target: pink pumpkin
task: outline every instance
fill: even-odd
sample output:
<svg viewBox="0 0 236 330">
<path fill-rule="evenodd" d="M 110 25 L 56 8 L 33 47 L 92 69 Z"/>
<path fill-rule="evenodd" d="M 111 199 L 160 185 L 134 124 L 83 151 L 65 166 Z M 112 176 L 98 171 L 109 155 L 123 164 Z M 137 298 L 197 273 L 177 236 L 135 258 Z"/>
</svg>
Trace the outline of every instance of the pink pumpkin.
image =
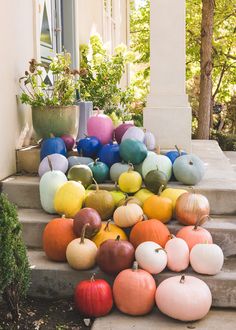
<svg viewBox="0 0 236 330">
<path fill-rule="evenodd" d="M 90 117 L 87 124 L 87 131 L 89 136 L 93 136 L 97 137 L 102 144 L 107 144 L 113 139 L 113 135 L 114 127 L 111 118 L 104 114 L 99 113 L 99 109 L 97 113 L 97 114 Z"/>
<path fill-rule="evenodd" d="M 183 276 L 177 276 L 171 277 L 165 280 L 158 286 L 155 297 L 157 306 L 162 313 L 167 315 L 175 319 L 183 321 L 193 321 L 198 320 L 202 318 L 209 312 L 212 302 L 212 297 L 211 292 L 209 288 L 206 283 L 199 279 L 195 277 L 182 275 Z"/>
<path fill-rule="evenodd" d="M 182 228 L 178 231 L 176 235 L 178 238 L 182 238 L 186 242 L 188 246 L 190 251 L 196 244 L 205 243 L 213 244 L 213 240 L 212 237 L 209 231 L 204 228 L 200 226 L 194 225 L 196 226 L 186 226 Z"/>
<path fill-rule="evenodd" d="M 175 237 L 174 235 L 171 235 L 171 239 L 167 242 L 165 246 L 165 250 L 167 254 L 167 267 L 171 270 L 175 272 L 179 272 L 184 270 L 188 267 L 189 263 L 190 256 L 189 255 L 189 249 L 187 244 L 183 239 Z"/>
</svg>

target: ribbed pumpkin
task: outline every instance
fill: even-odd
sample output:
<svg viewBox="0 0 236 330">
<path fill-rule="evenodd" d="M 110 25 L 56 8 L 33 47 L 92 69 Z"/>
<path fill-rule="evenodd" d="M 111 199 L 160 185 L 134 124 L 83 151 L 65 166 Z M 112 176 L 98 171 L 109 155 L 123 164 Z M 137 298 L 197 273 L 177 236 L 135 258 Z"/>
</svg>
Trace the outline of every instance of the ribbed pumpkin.
<svg viewBox="0 0 236 330">
<path fill-rule="evenodd" d="M 164 247 L 169 238 L 170 233 L 168 229 L 161 221 L 154 219 L 149 219 L 151 220 L 142 221 L 136 224 L 132 229 L 130 235 L 130 241 L 133 245 L 135 248 L 140 244 L 147 241 L 151 241 L 155 242 L 163 247 Z"/>
<path fill-rule="evenodd" d="M 133 203 L 129 204 L 128 203 L 129 199 L 128 198 L 124 205 L 118 207 L 115 211 L 113 215 L 113 218 L 116 225 L 123 228 L 127 228 L 132 226 L 141 221 L 142 221 L 143 217 L 143 212 L 142 208 L 138 205 Z"/>
<path fill-rule="evenodd" d="M 59 261 L 61 262 L 66 261 L 66 250 L 69 243 L 76 238 L 76 237 L 73 231 L 73 219 L 66 218 L 62 217 L 63 218 L 56 218 L 50 221 L 46 226 L 44 230 L 43 237 L 43 248 L 48 258 L 54 261 Z"/>
<path fill-rule="evenodd" d="M 102 227 L 100 231 L 92 238 L 93 241 L 97 246 L 98 247 L 104 242 L 109 239 L 116 239 L 119 235 L 121 240 L 128 240 L 127 236 L 123 230 L 114 224 L 111 223 L 111 220 L 110 220 L 106 222 L 102 222 Z"/>
</svg>

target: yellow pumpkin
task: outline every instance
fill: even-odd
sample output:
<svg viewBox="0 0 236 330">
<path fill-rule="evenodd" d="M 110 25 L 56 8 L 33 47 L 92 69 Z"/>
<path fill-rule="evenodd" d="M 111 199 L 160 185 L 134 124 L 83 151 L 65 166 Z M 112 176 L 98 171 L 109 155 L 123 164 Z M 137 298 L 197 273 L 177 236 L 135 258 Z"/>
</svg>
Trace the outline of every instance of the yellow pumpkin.
<svg viewBox="0 0 236 330">
<path fill-rule="evenodd" d="M 130 227 L 143 220 L 143 212 L 142 208 L 138 205 L 133 203 L 126 203 L 123 205 L 118 207 L 115 211 L 113 215 L 113 218 L 116 225 L 123 228 L 127 228 Z"/>
<path fill-rule="evenodd" d="M 143 205 L 143 209 L 145 216 L 146 214 L 149 219 L 155 219 L 159 220 L 164 223 L 168 222 L 172 217 L 172 211 L 173 209 L 172 202 L 169 198 L 163 197 L 157 195 L 153 195 L 146 199 Z"/>
<path fill-rule="evenodd" d="M 121 240 L 128 240 L 128 238 L 124 231 L 120 228 L 114 224 L 112 224 L 110 220 L 106 222 L 102 222 L 102 226 L 100 230 L 92 239 L 92 240 L 96 245 L 98 247 L 104 242 L 109 239 L 116 239 L 119 234 Z"/>
<path fill-rule="evenodd" d="M 170 188 L 166 188 L 165 190 L 161 192 L 160 196 L 168 198 L 172 200 L 173 206 L 173 211 L 175 208 L 176 202 L 179 196 L 183 195 L 182 194 L 187 192 L 187 190 L 181 189 Z"/>
<path fill-rule="evenodd" d="M 81 183 L 74 181 L 69 181 L 67 182 L 66 182 L 62 185 L 60 187 L 56 192 L 54 200 L 54 207 L 57 213 L 64 215 L 68 218 L 74 217 L 77 212 L 81 209 L 85 196 L 85 189 Z"/>
<path fill-rule="evenodd" d="M 143 188 L 144 189 L 140 189 L 138 192 L 137 191 L 134 195 L 135 198 L 139 199 L 143 206 L 144 201 L 149 197 L 155 194 L 153 193 L 147 189 Z"/>
<path fill-rule="evenodd" d="M 130 165 L 130 167 L 127 172 L 123 172 L 119 177 L 118 182 L 120 190 L 127 193 L 134 193 L 138 191 L 141 188 L 142 184 L 142 179 L 141 175 L 137 172 L 133 170 L 133 165 Z"/>
</svg>

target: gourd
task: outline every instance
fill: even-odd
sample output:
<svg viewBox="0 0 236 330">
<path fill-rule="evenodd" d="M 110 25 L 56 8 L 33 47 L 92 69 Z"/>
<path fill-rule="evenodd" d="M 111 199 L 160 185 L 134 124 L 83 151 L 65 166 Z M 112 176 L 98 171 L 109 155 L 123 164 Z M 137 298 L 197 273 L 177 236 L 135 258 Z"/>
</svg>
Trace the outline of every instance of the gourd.
<svg viewBox="0 0 236 330">
<path fill-rule="evenodd" d="M 68 161 L 66 157 L 60 154 L 51 154 L 50 157 L 49 155 L 53 170 L 56 170 L 66 173 L 66 172 L 68 168 Z M 40 177 L 47 172 L 51 171 L 48 160 L 48 156 L 41 161 L 39 166 L 38 173 Z"/>
<path fill-rule="evenodd" d="M 63 172 L 57 170 L 53 170 L 52 164 L 50 158 L 52 156 L 47 156 L 46 160 L 48 161 L 50 169 L 50 171 L 45 173 L 41 178 L 39 184 L 40 200 L 42 208 L 47 212 L 52 214 L 57 212 L 56 211 L 54 205 L 54 201 L 55 195 L 59 187 L 60 188 L 66 181 L 67 183 L 67 178 Z"/>
<path fill-rule="evenodd" d="M 111 191 L 110 192 L 112 196 L 115 203 L 115 207 L 119 206 L 119 204 L 121 201 L 125 201 L 127 195 L 123 192 L 118 189 L 117 183 L 115 183 L 115 189 Z"/>
<path fill-rule="evenodd" d="M 68 244 L 76 238 L 76 237 L 73 231 L 73 219 L 63 217 L 61 218 L 56 218 L 51 220 L 46 226 L 43 233 L 43 249 L 46 255 L 50 260 L 57 261 L 61 262 L 66 261 L 66 251 Z"/>
<path fill-rule="evenodd" d="M 185 193 L 187 193 L 187 190 L 181 189 L 171 188 L 167 188 L 163 190 L 160 195 L 161 197 L 165 197 L 170 199 L 172 200 L 173 210 L 173 214 L 175 211 L 176 202 L 179 197 L 180 196 Z"/>
<path fill-rule="evenodd" d="M 161 221 L 154 219 L 149 219 L 151 220 L 147 220 L 139 222 L 132 228 L 130 235 L 130 241 L 135 248 L 140 244 L 143 242 L 150 241 L 156 242 L 158 244 L 162 246 L 160 247 L 165 247 L 165 245 L 169 238 L 170 233 L 168 229 Z"/>
<path fill-rule="evenodd" d="M 212 297 L 211 292 L 209 288 L 206 283 L 199 279 L 195 277 L 182 275 L 183 276 L 174 276 L 167 279 L 162 282 L 158 287 L 155 298 L 158 309 L 164 314 L 175 319 L 183 321 L 193 321 L 198 320 L 206 316 L 210 309 L 212 302 Z"/>
<path fill-rule="evenodd" d="M 172 164 L 169 158 L 163 155 L 158 154 L 152 151 L 147 152 L 147 156 L 144 160 L 142 164 L 141 166 L 140 164 L 140 169 L 142 173 L 143 179 L 151 170 L 155 170 L 158 168 L 159 171 L 164 172 L 166 176 L 168 181 L 170 180 L 172 173 Z"/>
<path fill-rule="evenodd" d="M 57 137 L 53 137 L 43 140 L 42 144 L 41 145 L 40 156 L 40 160 L 43 160 L 46 156 L 57 153 L 66 156 L 67 152 L 66 147 L 64 142 L 61 138 Z"/>
<path fill-rule="evenodd" d="M 131 163 L 128 170 L 129 171 L 122 173 L 119 177 L 119 178 L 118 182 L 120 190 L 127 193 L 134 193 L 141 189 L 142 183 L 142 178 L 140 174 L 138 172 L 134 171 L 133 165 Z"/>
<path fill-rule="evenodd" d="M 139 141 L 142 142 L 144 141 L 144 136 L 145 138 L 144 132 L 141 128 L 133 126 L 134 127 L 129 127 L 126 131 L 122 137 L 122 142 L 127 139 L 134 139 Z"/>
<path fill-rule="evenodd" d="M 76 235 L 76 237 L 81 237 L 82 229 L 85 224 L 89 224 L 89 225 L 86 230 L 85 236 L 86 238 L 90 238 L 94 236 L 98 233 L 102 226 L 101 218 L 98 212 L 95 210 L 91 208 L 83 208 L 75 215 L 73 224 L 73 228 L 74 232 Z"/>
<path fill-rule="evenodd" d="M 115 279 L 113 286 L 113 293 L 114 299 L 116 306 L 120 311 L 129 315 L 144 315 L 150 312 L 154 306 L 155 300 L 155 296 L 156 286 L 155 281 L 152 276 L 147 272 L 138 268 L 136 261 L 132 269 L 128 269 L 121 271 Z"/>
<path fill-rule="evenodd" d="M 194 271 L 201 274 L 211 275 L 215 275 L 221 271 L 224 261 L 224 255 L 222 250 L 218 245 L 214 244 L 200 243 L 201 244 L 196 244 L 192 249 L 190 255 L 190 263 Z"/>
<path fill-rule="evenodd" d="M 61 137 L 61 138 L 64 142 L 67 150 L 67 152 L 72 150 L 75 144 L 75 140 L 74 137 L 68 134 L 63 134 Z"/>
<path fill-rule="evenodd" d="M 54 207 L 57 213 L 63 215 L 63 214 L 67 217 L 74 217 L 79 210 L 81 209 L 85 196 L 85 190 L 82 184 L 78 182 L 72 181 L 68 181 L 61 185 L 59 189 L 56 192 L 54 200 Z"/>
<path fill-rule="evenodd" d="M 205 170 L 204 164 L 202 160 L 197 156 L 193 154 L 188 154 L 190 155 L 185 155 L 178 157 L 175 161 L 173 165 L 173 171 L 176 179 L 182 183 L 188 185 L 194 185 L 200 182 L 204 176 Z"/>
<path fill-rule="evenodd" d="M 122 162 L 117 162 L 119 163 L 115 163 L 111 166 L 110 171 L 110 177 L 113 182 L 118 182 L 119 177 L 122 173 L 126 172 L 129 168 L 129 164 Z"/>
<path fill-rule="evenodd" d="M 90 280 L 80 281 L 77 285 L 75 289 L 74 299 L 75 303 L 75 308 L 79 311 L 80 315 L 83 315 L 89 317 L 99 317 L 107 315 L 111 311 L 113 304 L 112 290 L 109 284 L 105 280 L 101 279 L 95 279 L 95 274 L 93 274 Z"/>
<path fill-rule="evenodd" d="M 111 223 L 111 220 L 110 220 L 106 222 L 102 222 L 102 226 L 100 230 L 92 239 L 98 248 L 103 242 L 104 242 L 109 239 L 116 239 L 119 235 L 121 240 L 128 240 L 127 236 L 123 230 L 114 224 Z"/>
<path fill-rule="evenodd" d="M 152 192 L 147 189 L 143 188 L 141 189 L 137 192 L 134 195 L 135 198 L 139 199 L 139 200 L 142 204 L 143 206 L 144 201 L 149 197 L 155 194 L 152 193 Z"/>
<path fill-rule="evenodd" d="M 129 123 L 122 122 L 124 123 L 121 124 L 115 129 L 114 134 L 116 140 L 118 144 L 120 144 L 123 136 L 128 129 L 128 128 L 133 127 L 133 124 Z"/>
<path fill-rule="evenodd" d="M 144 143 L 149 151 L 154 150 L 156 147 L 156 140 L 154 134 L 148 131 L 144 130 Z"/>
<path fill-rule="evenodd" d="M 183 155 L 184 155 L 188 154 L 184 151 L 181 151 L 176 144 L 175 147 L 176 150 L 172 150 L 166 153 L 165 155 L 171 160 L 172 164 L 174 163 L 177 158 Z"/>
<path fill-rule="evenodd" d="M 97 112 L 97 113 L 89 118 L 88 120 L 87 127 L 87 131 L 89 136 L 93 136 L 97 137 L 99 141 L 103 144 L 107 144 L 108 142 L 112 140 L 114 128 L 111 118 L 104 114 L 101 114 L 99 108 Z"/>
<path fill-rule="evenodd" d="M 99 152 L 98 154 L 98 158 L 99 158 L 101 162 L 105 163 L 109 168 L 114 164 L 121 161 L 121 159 L 119 150 L 119 146 L 117 143 L 111 142 L 102 147 Z"/>
<path fill-rule="evenodd" d="M 178 272 L 185 270 L 189 265 L 189 249 L 187 244 L 183 239 L 175 237 L 174 235 L 170 235 L 170 240 L 168 240 L 165 246 L 165 250 L 167 254 L 167 258 L 168 262 L 167 261 L 167 266 L 171 271 Z"/>
<path fill-rule="evenodd" d="M 72 268 L 79 270 L 84 270 L 92 268 L 95 264 L 95 261 L 97 252 L 97 248 L 96 244 L 92 241 L 88 239 L 85 238 L 85 232 L 88 225 L 89 224 L 85 224 L 82 231 L 81 236 L 80 238 L 77 238 L 70 242 L 67 247 L 66 252 L 66 257 L 67 261 Z"/>
<path fill-rule="evenodd" d="M 139 205 L 135 204 L 128 204 L 129 199 L 127 199 L 127 200 L 123 206 L 119 206 L 115 211 L 113 215 L 113 218 L 116 225 L 122 228 L 126 228 L 130 227 L 143 220 L 143 211 L 141 207 Z"/>
<path fill-rule="evenodd" d="M 107 165 L 105 163 L 98 161 L 98 159 L 95 160 L 95 161 L 87 165 L 89 166 L 89 167 L 92 171 L 93 176 L 97 183 L 101 183 L 109 179 L 109 169 Z"/>
<path fill-rule="evenodd" d="M 75 165 L 87 165 L 92 162 L 93 162 L 93 159 L 88 157 L 76 156 L 71 156 L 69 157 L 68 158 L 69 168 L 70 168 Z"/>
<path fill-rule="evenodd" d="M 147 189 L 156 194 L 158 193 L 161 186 L 163 186 L 162 190 L 163 189 L 166 187 L 168 181 L 167 178 L 166 174 L 158 169 L 157 167 L 155 170 L 152 170 L 148 172 L 144 178 L 144 182 Z"/>
<path fill-rule="evenodd" d="M 86 188 L 93 183 L 93 175 L 92 171 L 88 165 L 75 165 L 71 167 L 68 172 L 68 179 L 71 180 L 81 182 L 85 188 Z"/>
<path fill-rule="evenodd" d="M 140 141 L 136 139 L 130 138 L 128 139 L 122 140 L 119 150 L 121 158 L 126 162 L 129 163 L 136 164 L 140 164 L 146 158 L 147 154 L 147 149 L 145 145 Z"/>
<path fill-rule="evenodd" d="M 165 268 L 167 264 L 167 255 L 165 251 L 160 245 L 156 243 L 151 241 L 147 241 L 140 244 L 136 249 L 135 254 L 135 258 L 141 268 L 147 271 L 151 274 L 157 274 L 163 271 Z"/>
<path fill-rule="evenodd" d="M 95 158 L 98 154 L 99 150 L 101 149 L 102 145 L 98 138 L 94 136 L 88 136 L 86 134 L 84 138 L 79 140 L 80 141 L 76 141 L 77 150 L 79 154 L 85 157 Z"/>
</svg>

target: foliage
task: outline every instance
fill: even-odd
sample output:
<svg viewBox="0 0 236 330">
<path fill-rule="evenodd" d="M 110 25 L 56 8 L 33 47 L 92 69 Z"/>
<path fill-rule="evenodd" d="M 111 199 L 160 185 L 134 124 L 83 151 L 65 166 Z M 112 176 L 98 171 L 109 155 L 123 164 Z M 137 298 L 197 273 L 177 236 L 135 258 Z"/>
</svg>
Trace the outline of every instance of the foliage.
<svg viewBox="0 0 236 330">
<path fill-rule="evenodd" d="M 50 58 L 51 62 L 47 63 L 38 62 L 33 58 L 29 63 L 29 69 L 26 71 L 24 76 L 20 78 L 20 82 L 22 93 L 20 98 L 22 103 L 31 105 L 32 107 L 41 106 L 64 106 L 73 105 L 75 101 L 75 92 L 78 87 L 78 83 L 76 76 L 80 73 L 76 70 L 71 70 L 70 66 L 71 64 L 71 55 L 65 52 L 61 54 L 56 54 L 55 58 Z M 46 74 L 53 77 L 53 87 L 45 78 Z"/>
<path fill-rule="evenodd" d="M 0 247 L 1 245 L 0 254 L 0 294 L 5 302 L 9 305 L 9 310 L 12 314 L 14 318 L 18 318 L 19 314 L 19 304 L 22 298 L 26 295 L 28 287 L 29 287 L 30 273 L 29 265 L 27 257 L 26 250 L 22 237 L 22 228 L 18 218 L 16 207 L 11 203 L 5 195 L 1 192 L 0 199 Z"/>
<path fill-rule="evenodd" d="M 223 151 L 236 151 L 236 135 L 231 134 L 227 134 L 223 132 L 219 132 L 215 130 L 212 130 L 211 133 L 211 139 L 217 140 L 220 146 Z"/>
</svg>

